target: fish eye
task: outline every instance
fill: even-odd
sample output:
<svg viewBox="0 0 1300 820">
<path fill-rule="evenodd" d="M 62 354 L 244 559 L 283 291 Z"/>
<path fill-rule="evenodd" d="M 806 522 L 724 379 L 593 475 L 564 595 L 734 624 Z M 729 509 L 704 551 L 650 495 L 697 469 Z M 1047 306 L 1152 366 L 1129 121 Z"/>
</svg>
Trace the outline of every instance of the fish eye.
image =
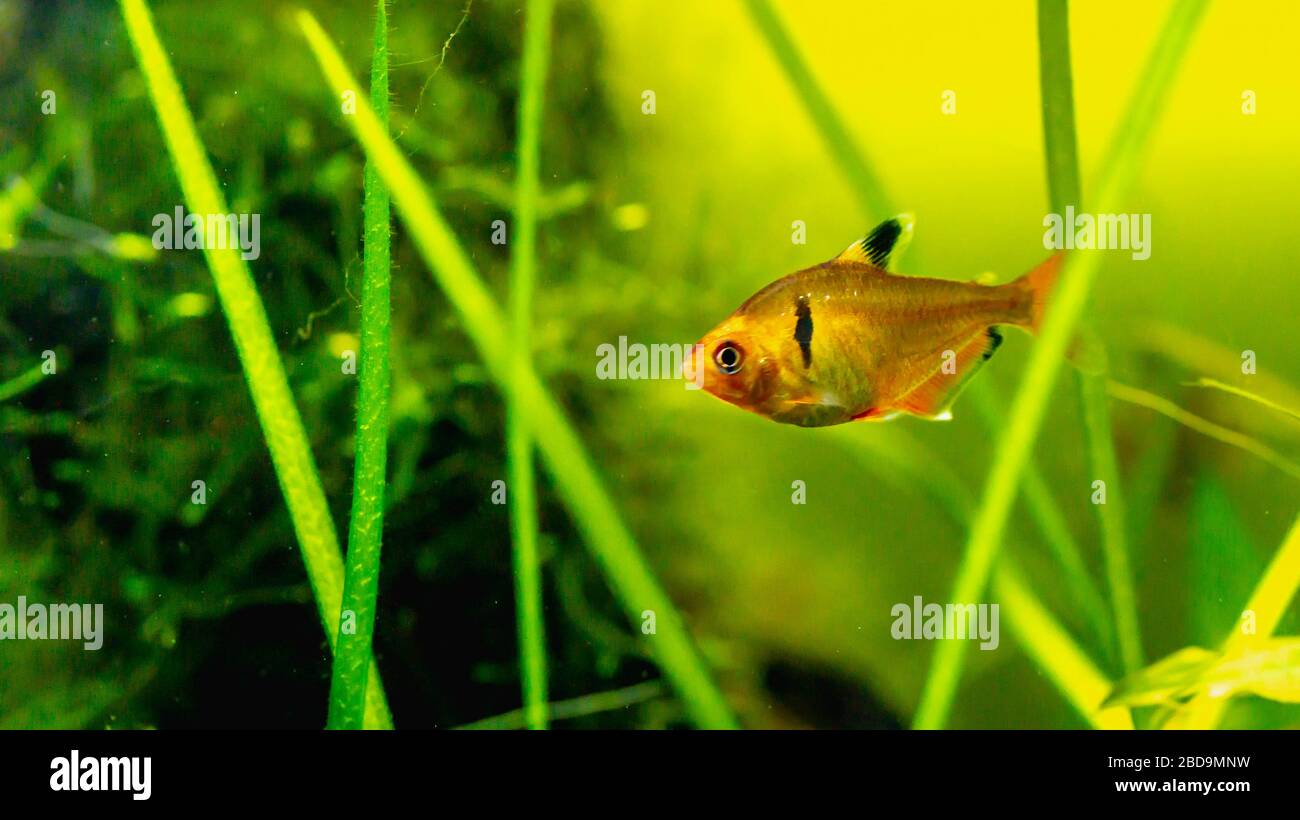
<svg viewBox="0 0 1300 820">
<path fill-rule="evenodd" d="M 743 352 L 739 346 L 731 342 L 724 342 L 715 350 L 714 359 L 720 371 L 727 375 L 733 375 L 741 370 L 743 363 Z"/>
</svg>

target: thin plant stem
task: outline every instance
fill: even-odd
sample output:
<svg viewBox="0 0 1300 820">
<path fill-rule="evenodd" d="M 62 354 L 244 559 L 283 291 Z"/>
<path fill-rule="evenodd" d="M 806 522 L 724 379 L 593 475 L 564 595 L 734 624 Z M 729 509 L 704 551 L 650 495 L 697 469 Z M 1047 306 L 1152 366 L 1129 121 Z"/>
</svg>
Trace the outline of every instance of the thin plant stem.
<svg viewBox="0 0 1300 820">
<path fill-rule="evenodd" d="M 1253 630 L 1248 630 L 1240 623 L 1234 624 L 1224 642 L 1222 649 L 1224 655 L 1232 654 L 1272 635 L 1300 588 L 1300 517 L 1297 517 L 1281 546 L 1258 583 L 1243 611 L 1253 615 Z M 1219 724 L 1228 699 L 1203 693 L 1194 698 L 1168 727 L 1173 728 L 1210 729 Z"/>
<path fill-rule="evenodd" d="M 950 601 L 973 602 L 983 593 L 999 553 L 1005 526 L 1016 496 L 1022 471 L 1028 462 L 1067 349 L 1082 313 L 1100 262 L 1100 254 L 1075 254 L 1067 256 L 1052 308 L 1048 311 L 995 450 L 994 461 L 965 547 Z M 1100 173 L 1096 203 L 1098 212 L 1114 212 L 1135 177 L 1139 161 L 1179 65 L 1206 6 L 1205 0 L 1181 0 L 1175 3 L 1140 77 Z M 965 661 L 964 642 L 939 642 L 913 723 L 916 728 L 941 728 L 948 720 Z"/>
<path fill-rule="evenodd" d="M 343 563 L 337 536 L 300 416 L 295 405 L 263 305 L 248 268 L 237 248 L 204 248 L 217 293 L 233 337 L 278 480 L 287 505 L 328 642 L 332 650 L 340 617 L 343 580 Z M 214 174 L 145 0 L 121 0 L 123 19 L 143 75 L 189 212 L 200 214 L 221 214 L 229 212 Z M 366 698 L 366 726 L 391 728 L 391 718 L 377 669 L 371 667 Z"/>
<path fill-rule="evenodd" d="M 1078 375 L 1084 430 L 1092 477 L 1103 482 L 1104 501 L 1093 505 L 1097 509 L 1102 536 L 1103 554 L 1121 663 L 1125 674 L 1129 674 L 1143 667 L 1143 652 L 1132 573 L 1130 565 L 1125 516 L 1126 500 L 1122 490 L 1108 406 L 1106 379 L 1104 375 L 1079 371 Z"/>
<path fill-rule="evenodd" d="M 1050 202 L 1055 212 L 1062 213 L 1067 205 L 1078 206 L 1082 200 L 1077 150 L 1069 28 L 1068 0 L 1038 0 L 1037 13 L 1042 118 Z"/>
<path fill-rule="evenodd" d="M 651 571 L 620 515 L 579 437 L 530 362 L 519 363 L 511 349 L 510 325 L 411 165 L 382 128 L 370 106 L 359 100 L 356 115 L 346 121 L 387 185 L 399 215 L 408 226 L 417 250 L 461 319 L 465 332 L 480 353 L 486 368 L 507 399 L 529 407 L 532 436 L 561 497 L 628 616 L 640 625 L 653 615 L 656 628 L 646 639 L 691 720 L 700 727 L 735 728 L 736 721 L 687 631 L 684 620 Z M 297 12 L 298 22 L 335 96 L 356 85 L 341 56 L 313 15 L 304 10 Z"/>
<path fill-rule="evenodd" d="M 1082 552 L 1053 496 L 1046 480 L 1032 459 L 1026 466 L 1022 479 L 1022 490 L 1030 513 L 1049 551 L 1063 573 L 1063 578 L 1076 606 L 1081 610 L 1093 636 L 1099 640 L 1102 651 L 1108 654 L 1111 649 L 1110 624 L 1105 601 L 1088 571 Z M 990 392 L 982 391 L 971 395 L 970 399 L 990 430 L 996 430 L 1003 417 Z"/>
<path fill-rule="evenodd" d="M 1251 454 L 1294 478 L 1300 479 L 1300 465 L 1257 440 L 1240 432 L 1224 427 L 1185 410 L 1167 399 L 1144 390 L 1113 381 L 1108 382 L 1108 392 L 1116 399 L 1155 411 L 1198 433 Z"/>
<path fill-rule="evenodd" d="M 1014 564 L 1004 557 L 992 577 L 992 592 L 1002 602 L 1003 608 L 1015 617 L 1008 617 L 1008 626 L 1017 637 L 1019 643 L 1090 726 L 1100 729 L 1133 729 L 1133 724 L 1128 710 L 1116 707 L 1100 708 L 1113 689 L 1113 683 L 1104 676 L 1053 619 L 1050 614 L 1029 591 L 1029 587 Z"/>
<path fill-rule="evenodd" d="M 798 97 L 834 157 L 849 179 L 852 191 L 867 214 L 880 218 L 894 213 L 880 178 L 853 139 L 843 121 L 814 77 L 806 61 L 768 0 L 745 0 L 750 16 L 784 70 Z"/>
<path fill-rule="evenodd" d="M 1106 503 L 1094 504 L 1100 521 L 1103 549 L 1116 638 L 1124 673 L 1131 673 L 1142 666 L 1143 656 L 1127 543 L 1118 463 L 1112 436 L 1104 374 L 1078 370 L 1076 374 L 1080 393 L 1091 475 L 1105 484 Z M 1065 214 L 1067 207 L 1082 207 L 1082 196 L 1077 151 L 1070 42 L 1068 0 L 1038 0 L 1038 22 L 1042 115 L 1050 206 L 1056 214 Z"/>
<path fill-rule="evenodd" d="M 1100 709 L 1101 705 L 1113 686 L 1035 595 L 1011 556 L 1003 556 L 994 572 L 992 589 L 1004 606 L 1006 622 L 1025 652 L 1088 724 L 1096 728 L 1133 728 L 1126 708 Z M 873 446 L 852 430 L 833 433 L 839 442 L 861 456 L 868 469 L 879 472 L 882 480 L 900 482 L 900 477 L 911 481 L 922 489 L 961 527 L 968 527 L 974 505 L 969 493 L 956 477 L 951 475 L 938 457 L 903 436 L 892 437 L 888 446 Z"/>
<path fill-rule="evenodd" d="M 42 363 L 31 368 L 4 382 L 0 382 L 0 403 L 21 395 L 32 389 L 45 379 L 46 374 Z"/>
<path fill-rule="evenodd" d="M 365 165 L 363 201 L 364 246 L 354 483 L 343 591 L 343 603 L 330 688 L 328 728 L 362 729 L 368 670 L 373 656 L 373 637 L 381 562 L 390 400 L 390 206 L 388 193 L 372 162 Z M 383 129 L 388 130 L 388 67 L 387 0 L 377 0 L 369 98 Z"/>
<path fill-rule="evenodd" d="M 1300 420 L 1300 412 L 1259 394 L 1212 378 L 1202 377 L 1195 381 L 1186 384 L 1190 386 L 1219 390 L 1252 401 L 1289 417 L 1293 420 Z M 0 401 L 4 397 L 0 396 Z"/>
<path fill-rule="evenodd" d="M 855 145 L 844 122 L 829 101 L 768 0 L 747 0 L 747 7 L 757 28 L 768 44 L 824 141 L 842 170 L 853 185 L 854 191 L 868 216 L 878 218 L 896 211 L 876 174 L 862 151 Z M 1027 492 L 1026 496 L 1032 512 L 1050 543 L 1052 531 L 1059 538 L 1059 524 L 1065 519 L 1049 493 Z M 975 380 L 967 391 L 978 404 L 991 408 L 993 401 L 991 390 L 984 381 Z M 1005 421 L 984 416 L 991 433 L 998 434 L 1005 425 Z M 1037 661 L 1051 663 L 1051 653 L 1043 651 L 1031 651 L 1030 656 Z M 1021 633 L 1027 640 L 1046 633 L 1036 630 L 1027 630 Z M 1054 681 L 1069 681 L 1068 675 L 1051 675 Z M 1088 700 L 1073 693 L 1072 702 Z M 944 496 L 945 503 L 952 503 L 950 494 Z M 1097 610 L 1104 616 L 1104 606 L 1096 606 Z M 1082 591 L 1079 596 L 1086 599 L 1087 591 Z M 1065 634 L 1058 628 L 1051 634 Z M 1038 612 L 1043 614 L 1047 611 L 1039 607 Z"/>
<path fill-rule="evenodd" d="M 549 719 L 559 721 L 624 709 L 666 695 L 666 688 L 660 680 L 650 680 L 619 689 L 596 693 L 546 704 Z M 527 710 L 522 709 L 486 718 L 456 728 L 463 730 L 501 730 L 525 728 L 528 724 Z"/>
<path fill-rule="evenodd" d="M 531 317 L 536 263 L 537 203 L 539 192 L 539 149 L 542 108 L 549 55 L 549 42 L 553 0 L 528 0 L 525 27 L 518 118 L 517 160 L 513 242 L 509 304 L 514 335 L 515 379 L 531 359 Z M 539 528 L 532 442 L 528 425 L 528 407 L 511 399 L 507 409 L 507 446 L 509 507 L 514 553 L 515 594 L 522 691 L 527 728 L 546 729 L 548 722 L 548 682 L 538 542 Z"/>
</svg>

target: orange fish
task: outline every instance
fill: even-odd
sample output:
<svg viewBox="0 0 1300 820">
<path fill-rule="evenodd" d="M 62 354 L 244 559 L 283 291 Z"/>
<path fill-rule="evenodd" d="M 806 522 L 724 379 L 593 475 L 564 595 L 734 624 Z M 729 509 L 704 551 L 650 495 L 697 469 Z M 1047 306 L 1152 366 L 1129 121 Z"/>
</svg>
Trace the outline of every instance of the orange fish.
<svg viewBox="0 0 1300 820">
<path fill-rule="evenodd" d="M 854 420 L 884 420 L 902 413 L 938 420 L 951 418 L 949 408 L 959 392 L 1002 343 L 998 325 L 1014 325 L 1035 333 L 1063 257 L 1058 253 L 1021 278 L 1000 286 L 892 274 L 892 262 L 911 239 L 913 220 L 908 214 L 885 221 L 831 261 L 787 275 L 757 292 L 699 342 L 704 357 L 703 389 L 723 400 L 781 423 L 810 427 L 834 425 Z"/>
</svg>

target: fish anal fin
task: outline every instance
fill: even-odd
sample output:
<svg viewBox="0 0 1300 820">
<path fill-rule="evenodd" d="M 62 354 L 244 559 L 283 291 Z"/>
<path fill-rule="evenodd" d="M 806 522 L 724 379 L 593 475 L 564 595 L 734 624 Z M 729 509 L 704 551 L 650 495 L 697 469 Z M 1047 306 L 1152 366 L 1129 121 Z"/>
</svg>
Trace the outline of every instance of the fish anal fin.
<svg viewBox="0 0 1300 820">
<path fill-rule="evenodd" d="M 920 417 L 935 420 L 951 420 L 950 407 L 962 389 L 999 347 L 1003 336 L 994 328 L 990 327 L 977 333 L 973 338 L 954 351 L 944 351 L 939 366 L 932 375 L 895 403 L 895 409 Z"/>
</svg>

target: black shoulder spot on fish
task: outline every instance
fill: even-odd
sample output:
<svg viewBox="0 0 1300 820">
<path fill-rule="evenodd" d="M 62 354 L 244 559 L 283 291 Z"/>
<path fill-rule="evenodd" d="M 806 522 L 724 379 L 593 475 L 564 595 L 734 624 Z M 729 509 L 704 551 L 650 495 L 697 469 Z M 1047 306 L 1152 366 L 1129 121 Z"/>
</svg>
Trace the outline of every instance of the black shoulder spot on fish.
<svg viewBox="0 0 1300 820">
<path fill-rule="evenodd" d="M 812 359 L 811 344 L 813 332 L 813 324 L 810 307 L 806 296 L 799 296 L 796 305 L 796 315 L 797 319 L 794 332 L 794 338 L 799 344 L 805 369 L 809 368 Z"/>
<path fill-rule="evenodd" d="M 997 350 L 1003 342 L 1003 338 L 1000 332 L 995 328 L 991 327 L 987 329 L 987 335 L 989 340 L 989 344 L 982 357 L 982 361 L 987 361 Z"/>
<path fill-rule="evenodd" d="M 886 267 L 894 247 L 903 231 L 902 225 L 898 219 L 890 219 L 881 223 L 867 236 L 861 242 L 862 247 L 872 264 L 882 268 Z"/>
</svg>

